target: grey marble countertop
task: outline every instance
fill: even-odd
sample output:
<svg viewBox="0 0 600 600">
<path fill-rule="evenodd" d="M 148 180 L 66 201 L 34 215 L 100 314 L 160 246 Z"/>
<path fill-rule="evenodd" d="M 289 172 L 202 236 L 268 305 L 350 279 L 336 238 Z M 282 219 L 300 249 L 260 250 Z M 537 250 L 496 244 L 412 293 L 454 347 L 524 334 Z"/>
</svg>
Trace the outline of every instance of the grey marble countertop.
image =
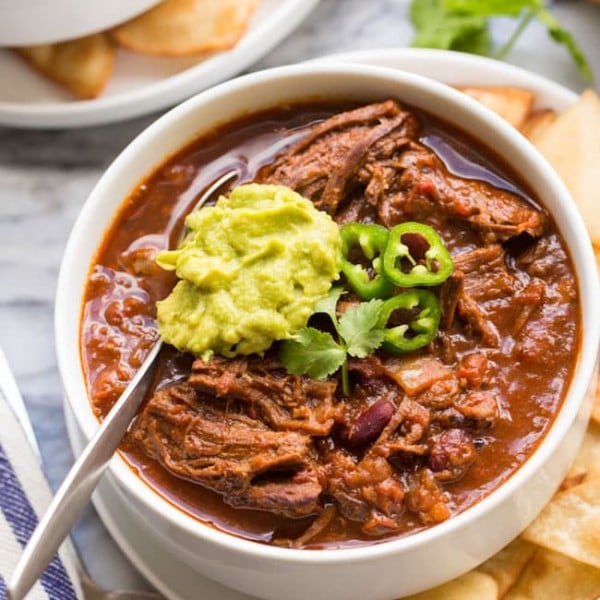
<svg viewBox="0 0 600 600">
<path fill-rule="evenodd" d="M 45 473 L 54 489 L 62 480 L 73 460 L 64 425 L 61 401 L 61 387 L 55 359 L 53 328 L 53 302 L 60 260 L 70 230 L 87 196 L 105 168 L 135 136 L 159 115 L 152 115 L 113 125 L 73 130 L 35 131 L 0 128 L 0 342 L 12 366 L 32 419 L 43 457 Z M 297 30 L 252 69 L 262 69 L 341 51 L 408 46 L 413 30 L 407 18 L 408 0 L 323 0 Z M 75 542 L 92 574 L 107 587 L 142 587 L 146 585 L 109 537 L 91 506 L 73 533 Z M 550 41 L 542 28 L 532 25 L 509 57 L 509 61 L 552 78 L 576 90 L 581 90 L 584 84 L 563 49 Z M 583 1 L 565 0 L 552 3 L 555 14 L 572 30 L 591 59 L 598 86 L 600 80 L 600 52 L 597 33 L 600 29 L 600 9 Z M 499 22 L 493 32 L 498 38 L 510 30 L 510 23 Z"/>
</svg>

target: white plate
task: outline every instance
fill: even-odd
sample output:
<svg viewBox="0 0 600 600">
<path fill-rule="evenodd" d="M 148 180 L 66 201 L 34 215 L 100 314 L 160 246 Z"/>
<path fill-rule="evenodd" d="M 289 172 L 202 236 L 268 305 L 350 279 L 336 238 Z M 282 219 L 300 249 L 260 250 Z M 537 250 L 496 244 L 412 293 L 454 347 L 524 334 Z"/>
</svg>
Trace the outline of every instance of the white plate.
<svg viewBox="0 0 600 600">
<path fill-rule="evenodd" d="M 185 564 L 175 561 L 168 551 L 156 545 L 154 539 L 136 522 L 136 518 L 122 498 L 115 483 L 107 476 L 99 487 L 94 497 L 94 504 L 103 522 L 123 552 L 146 578 L 164 595 L 171 600 L 191 600 L 197 598 L 204 600 L 252 600 L 247 596 L 225 588 L 199 574 Z M 377 65 L 400 69 L 428 76 L 450 84 L 509 85 L 526 87 L 537 93 L 537 105 L 562 110 L 574 102 L 576 95 L 563 86 L 519 68 L 486 58 L 457 53 L 415 49 L 386 50 L 356 52 L 331 56 L 321 60 L 333 60 Z M 81 451 L 84 440 L 73 422 L 71 417 L 67 421 L 71 444 L 76 455 Z"/>
<path fill-rule="evenodd" d="M 102 96 L 92 100 L 75 100 L 65 91 L 32 70 L 12 50 L 0 49 L 0 125 L 34 128 L 78 127 L 120 121 L 170 106 L 218 82 L 235 75 L 259 59 L 288 35 L 320 0 L 261 0 L 247 33 L 232 50 L 218 54 L 200 63 L 195 58 L 172 58 L 147 56 L 118 49 L 115 69 Z"/>
</svg>

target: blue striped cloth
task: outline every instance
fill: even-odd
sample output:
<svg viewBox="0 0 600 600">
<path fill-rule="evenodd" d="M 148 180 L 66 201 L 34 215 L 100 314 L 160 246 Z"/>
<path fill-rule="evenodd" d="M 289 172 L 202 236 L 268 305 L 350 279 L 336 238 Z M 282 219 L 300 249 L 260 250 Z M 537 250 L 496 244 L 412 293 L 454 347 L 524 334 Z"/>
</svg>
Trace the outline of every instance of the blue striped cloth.
<svg viewBox="0 0 600 600">
<path fill-rule="evenodd" d="M 38 517 L 47 507 L 51 498 L 51 492 L 39 465 L 37 458 L 8 402 L 6 395 L 7 386 L 3 386 L 2 378 L 8 376 L 0 367 L 0 599 L 4 600 L 8 581 L 23 548 L 30 537 L 38 522 Z M 72 548 L 68 542 L 62 548 L 28 596 L 27 600 L 75 600 L 83 598 L 78 582 L 74 556 Z"/>
</svg>

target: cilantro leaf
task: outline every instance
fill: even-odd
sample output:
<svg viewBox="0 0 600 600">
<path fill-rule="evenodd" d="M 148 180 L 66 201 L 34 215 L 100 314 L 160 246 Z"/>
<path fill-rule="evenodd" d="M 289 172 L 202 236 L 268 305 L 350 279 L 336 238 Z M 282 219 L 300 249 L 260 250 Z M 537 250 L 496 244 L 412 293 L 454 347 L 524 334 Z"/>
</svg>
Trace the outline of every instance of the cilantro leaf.
<svg viewBox="0 0 600 600">
<path fill-rule="evenodd" d="M 487 31 L 487 21 L 485 17 L 473 16 L 466 14 L 453 13 L 445 8 L 443 0 L 413 0 L 410 10 L 410 18 L 416 30 L 416 35 L 412 42 L 412 46 L 456 50 L 460 47 L 466 51 L 470 51 L 468 40 L 476 39 L 478 48 L 480 48 L 482 39 L 485 40 L 485 51 L 489 51 L 489 37 L 484 35 Z"/>
<path fill-rule="evenodd" d="M 377 299 L 361 303 L 346 310 L 338 321 L 336 313 L 336 305 L 344 291 L 341 287 L 333 287 L 327 297 L 318 302 L 314 312 L 329 314 L 340 341 L 335 340 L 331 334 L 312 327 L 305 327 L 300 330 L 290 339 L 282 342 L 280 354 L 280 360 L 289 373 L 298 374 L 306 374 L 315 379 L 322 379 L 334 373 L 341 368 L 342 387 L 344 394 L 349 394 L 348 355 L 363 358 L 379 347 L 383 341 L 384 333 L 383 329 L 379 324 L 383 300 Z"/>
<path fill-rule="evenodd" d="M 496 17 L 508 17 L 518 19 L 517 26 L 510 37 L 495 54 L 496 58 L 505 58 L 529 23 L 534 19 L 545 25 L 552 39 L 565 46 L 586 81 L 592 81 L 592 71 L 585 56 L 572 34 L 563 28 L 546 6 L 545 0 L 412 0 L 410 8 L 410 17 L 415 29 L 415 36 L 412 42 L 412 46 L 455 50 L 480 54 L 491 54 L 491 44 L 489 30 L 489 19 Z"/>
<path fill-rule="evenodd" d="M 342 295 L 346 293 L 342 287 L 334 286 L 329 291 L 327 296 L 317 302 L 314 309 L 314 313 L 320 313 L 327 314 L 337 329 L 336 305 Z"/>
<path fill-rule="evenodd" d="M 491 47 L 491 40 L 489 32 L 487 29 L 482 29 L 465 34 L 458 39 L 455 40 L 452 49 L 456 51 L 465 52 L 482 55 L 488 55 Z"/>
<path fill-rule="evenodd" d="M 539 21 L 546 26 L 549 34 L 555 41 L 565 46 L 585 79 L 589 82 L 594 78 L 589 64 L 586 57 L 574 38 L 571 33 L 562 28 L 560 24 L 557 20 L 547 9 L 542 7 L 536 11 L 536 15 Z"/>
<path fill-rule="evenodd" d="M 280 360 L 288 372 L 295 374 L 307 374 L 314 379 L 323 379 L 335 372 L 342 366 L 346 359 L 346 350 L 334 340 L 330 334 L 311 327 L 305 327 L 290 339 L 283 342 L 280 354 Z"/>
<path fill-rule="evenodd" d="M 468 14 L 472 16 L 477 16 L 490 17 L 495 16 L 518 17 L 526 8 L 537 8 L 543 6 L 543 0 L 447 0 L 443 0 L 443 6 L 448 11 Z"/>
<path fill-rule="evenodd" d="M 372 352 L 380 346 L 383 340 L 384 335 L 383 328 L 379 325 L 381 310 L 383 304 L 382 300 L 375 299 L 368 302 L 363 302 L 346 310 L 339 320 L 339 332 L 343 339 L 348 353 L 352 356 L 363 358 Z"/>
</svg>

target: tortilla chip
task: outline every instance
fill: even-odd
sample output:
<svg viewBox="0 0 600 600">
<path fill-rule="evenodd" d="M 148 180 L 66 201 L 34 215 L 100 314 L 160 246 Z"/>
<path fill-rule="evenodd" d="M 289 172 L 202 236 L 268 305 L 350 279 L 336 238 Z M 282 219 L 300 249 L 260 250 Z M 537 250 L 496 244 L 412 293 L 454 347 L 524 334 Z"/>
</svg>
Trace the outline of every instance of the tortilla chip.
<svg viewBox="0 0 600 600">
<path fill-rule="evenodd" d="M 600 426 L 592 421 L 588 427 L 586 434 L 574 462 L 569 471 L 561 487 L 561 491 L 580 484 L 589 479 L 600 479 Z"/>
<path fill-rule="evenodd" d="M 74 94 L 83 99 L 95 98 L 102 92 L 109 78 L 113 68 L 115 57 L 115 49 L 109 38 L 103 33 L 100 33 L 65 42 L 25 47 L 16 49 L 17 53 L 27 60 L 36 70 L 53 81 L 64 86 Z"/>
<path fill-rule="evenodd" d="M 403 600 L 497 600 L 498 596 L 498 586 L 491 576 L 475 571 L 471 571 L 447 583 L 425 592 L 407 597 Z"/>
<path fill-rule="evenodd" d="M 521 88 L 509 87 L 465 87 L 459 86 L 458 89 L 474 99 L 478 101 L 498 114 L 516 128 L 519 129 L 523 126 L 531 111 L 535 98 L 534 92 Z"/>
<path fill-rule="evenodd" d="M 523 533 L 523 537 L 527 540 L 552 550 L 560 552 L 578 561 L 600 568 L 600 479 L 586 479 L 583 483 L 557 493 L 536 519 Z"/>
<path fill-rule="evenodd" d="M 600 591 L 600 570 L 578 562 L 558 553 L 543 549 L 539 549 L 535 554 L 533 560 L 529 563 L 516 584 L 504 597 L 505 600 L 552 600 L 556 599 L 581 600 L 593 600 L 599 597 Z"/>
<path fill-rule="evenodd" d="M 593 242 L 600 246 L 600 99 L 594 91 L 586 90 L 574 105 L 559 115 L 536 140 L 535 145 L 550 162 L 566 184 L 583 217 Z"/>
<path fill-rule="evenodd" d="M 150 10 L 127 22 L 112 29 L 111 34 L 118 43 L 131 50 L 147 54 L 177 56 L 207 53 L 231 48 L 237 43 L 246 30 L 252 15 L 258 4 L 258 0 L 165 0 Z"/>
<path fill-rule="evenodd" d="M 557 114 L 552 110 L 546 109 L 548 110 L 540 110 L 532 112 L 526 119 L 520 128 L 522 133 L 534 144 L 543 134 L 550 125 L 557 118 Z"/>
<path fill-rule="evenodd" d="M 513 586 L 528 562 L 535 553 L 536 546 L 520 538 L 518 538 L 512 542 L 477 568 L 477 571 L 484 573 L 492 577 L 496 581 L 498 588 L 498 592 L 500 599 Z"/>
<path fill-rule="evenodd" d="M 597 377 L 596 388 L 595 400 L 592 409 L 592 420 L 599 424 L 600 424 L 600 377 Z"/>
</svg>

